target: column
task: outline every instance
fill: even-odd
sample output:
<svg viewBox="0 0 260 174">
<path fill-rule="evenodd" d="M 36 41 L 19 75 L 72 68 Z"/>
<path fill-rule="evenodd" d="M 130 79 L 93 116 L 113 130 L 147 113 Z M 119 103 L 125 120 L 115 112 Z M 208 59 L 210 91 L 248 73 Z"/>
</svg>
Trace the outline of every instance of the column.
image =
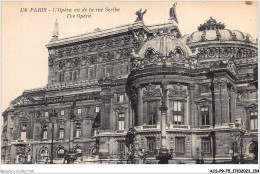
<svg viewBox="0 0 260 174">
<path fill-rule="evenodd" d="M 143 125 L 143 92 L 141 86 L 142 85 L 136 85 L 136 86 L 138 89 L 138 125 Z"/>
<path fill-rule="evenodd" d="M 214 116 L 215 117 L 215 121 L 212 122 L 215 122 L 213 123 L 214 127 L 215 125 L 217 126 L 222 124 L 222 118 L 221 103 L 221 99 L 220 101 L 221 97 L 220 98 L 221 94 L 221 86 L 219 82 L 214 80 L 213 82 L 214 90 L 212 92 L 214 93 L 212 97 L 212 99 L 214 107 L 212 107 L 212 112 L 214 112 L 214 113 L 213 115 L 212 113 L 213 119 L 214 121 Z"/>
<path fill-rule="evenodd" d="M 71 114 L 70 117 L 70 131 L 69 146 L 69 151 L 72 151 L 73 150 L 73 146 L 74 132 L 74 113 L 69 113 Z"/>
<path fill-rule="evenodd" d="M 161 102 L 162 101 L 158 100 L 157 105 L 158 106 L 157 113 L 158 114 L 157 117 L 158 117 L 157 120 L 157 124 L 161 124 L 161 114 L 160 110 Z"/>
<path fill-rule="evenodd" d="M 233 86 L 231 89 L 231 122 L 234 123 L 236 118 L 236 105 L 237 97 L 236 90 Z"/>
<path fill-rule="evenodd" d="M 130 128 L 133 127 L 133 117 L 132 110 L 131 105 L 132 107 L 131 102 L 131 100 L 127 100 L 129 101 L 128 110 L 128 114 L 129 112 L 128 116 L 129 122 L 127 130 L 128 129 Z"/>
<path fill-rule="evenodd" d="M 146 125 L 147 123 L 146 119 L 147 121 L 147 101 L 144 102 L 143 100 L 143 125 Z"/>
<path fill-rule="evenodd" d="M 113 99 L 114 95 L 111 94 L 110 97 L 111 95 L 110 102 L 110 110 L 109 114 L 110 120 L 110 127 L 109 125 L 111 131 L 112 130 L 117 130 L 117 127 L 115 126 L 117 121 L 116 117 L 117 119 L 117 117 L 115 113 L 114 114 L 113 106 L 113 102 L 114 104 Z"/>
<path fill-rule="evenodd" d="M 170 118 L 170 114 L 169 111 L 170 113 L 169 107 L 169 103 L 168 90 L 166 90 L 165 99 L 167 101 L 165 101 L 167 109 L 166 118 L 165 123 L 167 124 L 171 124 L 169 122 Z"/>
<path fill-rule="evenodd" d="M 221 96 L 220 94 L 221 100 L 221 105 L 222 119 L 222 123 L 227 124 L 229 121 L 229 96 L 227 86 L 227 82 L 223 80 L 223 81 L 220 82 L 221 88 Z"/>
<path fill-rule="evenodd" d="M 133 117 L 132 113 L 131 104 L 131 100 L 127 100 L 129 101 L 128 108 L 128 121 L 127 130 L 132 127 L 133 127 L 133 118 L 131 117 Z"/>
<path fill-rule="evenodd" d="M 192 128 L 196 127 L 196 119 L 195 114 L 196 110 L 194 109 L 196 109 L 194 101 L 194 94 L 195 86 L 194 84 L 190 84 L 188 87 L 188 91 L 189 101 L 188 99 L 189 104 L 188 102 L 189 108 L 189 124 L 191 127 Z"/>
</svg>

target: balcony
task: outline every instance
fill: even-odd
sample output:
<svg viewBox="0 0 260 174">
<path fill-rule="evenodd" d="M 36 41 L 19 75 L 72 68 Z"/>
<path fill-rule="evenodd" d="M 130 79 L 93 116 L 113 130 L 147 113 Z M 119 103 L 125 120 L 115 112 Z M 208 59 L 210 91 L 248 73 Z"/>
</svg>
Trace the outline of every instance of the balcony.
<svg viewBox="0 0 260 174">
<path fill-rule="evenodd" d="M 172 130 L 176 129 L 189 130 L 190 130 L 190 125 L 180 125 L 173 124 L 166 126 L 167 131 L 168 130 L 171 130 L 174 129 Z"/>
<path fill-rule="evenodd" d="M 154 125 L 146 125 L 136 126 L 135 129 L 138 130 L 160 130 L 160 125 L 158 124 Z"/>
</svg>

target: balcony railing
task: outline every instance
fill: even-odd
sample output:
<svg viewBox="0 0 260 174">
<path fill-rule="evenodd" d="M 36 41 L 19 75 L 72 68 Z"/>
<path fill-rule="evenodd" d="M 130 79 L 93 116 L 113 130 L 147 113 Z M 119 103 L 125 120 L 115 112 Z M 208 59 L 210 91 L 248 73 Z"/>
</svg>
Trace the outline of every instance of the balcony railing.
<svg viewBox="0 0 260 174">
<path fill-rule="evenodd" d="M 146 125 L 136 126 L 135 129 L 138 130 L 151 129 L 160 129 L 160 125 L 158 124 L 154 125 Z"/>
<path fill-rule="evenodd" d="M 180 125 L 173 124 L 169 125 L 165 128 L 169 130 L 172 129 L 185 129 L 190 130 L 190 125 Z"/>
</svg>

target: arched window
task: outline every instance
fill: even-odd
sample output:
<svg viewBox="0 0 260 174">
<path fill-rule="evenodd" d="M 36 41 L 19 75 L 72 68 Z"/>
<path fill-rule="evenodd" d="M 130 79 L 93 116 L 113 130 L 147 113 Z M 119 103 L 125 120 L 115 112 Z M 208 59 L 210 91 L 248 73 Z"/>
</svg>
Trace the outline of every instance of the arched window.
<svg viewBox="0 0 260 174">
<path fill-rule="evenodd" d="M 182 49 L 181 48 L 177 48 L 175 51 L 176 58 L 179 59 L 184 57 L 184 53 Z"/>
<path fill-rule="evenodd" d="M 40 153 L 40 159 L 45 159 L 49 158 L 49 152 L 47 148 L 45 148 L 41 150 Z"/>
<path fill-rule="evenodd" d="M 57 151 L 57 157 L 59 158 L 63 158 L 65 154 L 65 150 L 63 148 L 59 148 Z"/>
</svg>

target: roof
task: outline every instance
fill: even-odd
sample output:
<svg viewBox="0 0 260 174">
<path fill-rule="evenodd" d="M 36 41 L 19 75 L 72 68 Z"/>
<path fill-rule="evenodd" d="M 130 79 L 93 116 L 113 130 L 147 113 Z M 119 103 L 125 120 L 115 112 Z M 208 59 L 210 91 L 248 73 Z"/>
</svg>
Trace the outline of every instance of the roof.
<svg viewBox="0 0 260 174">
<path fill-rule="evenodd" d="M 148 29 L 144 24 L 143 22 L 136 22 L 134 23 L 123 25 L 116 27 L 103 30 L 86 33 L 70 37 L 63 38 L 52 41 L 50 41 L 50 43 L 45 46 L 48 48 L 54 46 L 62 45 L 71 43 L 83 41 L 92 39 L 99 38 L 112 35 L 121 33 L 126 32 L 130 30 L 139 28 L 143 28 L 148 31 Z"/>
<path fill-rule="evenodd" d="M 109 36 L 122 33 L 127 32 L 130 30 L 132 30 L 142 28 L 146 30 L 148 32 L 152 32 L 152 30 L 155 30 L 160 28 L 175 27 L 179 31 L 178 27 L 174 25 L 172 24 L 174 23 L 169 23 L 159 24 L 147 26 L 142 22 L 144 21 L 140 21 L 134 23 L 123 25 L 108 29 L 91 32 L 85 33 L 78 35 L 70 37 L 53 39 L 46 45 L 47 48 L 55 46 L 63 45 L 72 43 L 79 42 L 87 40 L 99 38 Z"/>
</svg>

